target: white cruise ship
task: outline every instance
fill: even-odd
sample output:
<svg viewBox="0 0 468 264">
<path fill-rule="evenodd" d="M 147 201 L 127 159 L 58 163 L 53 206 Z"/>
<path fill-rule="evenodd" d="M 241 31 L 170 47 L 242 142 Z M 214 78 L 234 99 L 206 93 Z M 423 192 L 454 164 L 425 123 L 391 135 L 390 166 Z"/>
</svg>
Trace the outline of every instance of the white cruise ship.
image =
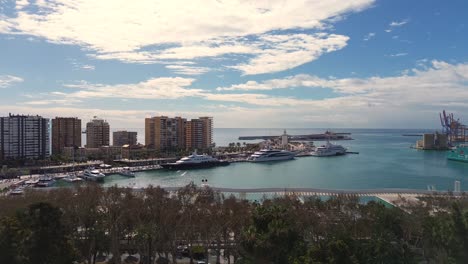
<svg viewBox="0 0 468 264">
<path fill-rule="evenodd" d="M 248 161 L 255 162 L 277 161 L 284 160 L 289 160 L 294 158 L 295 154 L 295 153 L 289 151 L 283 150 L 267 149 L 263 149 L 259 151 L 258 151 L 251 155 L 248 159 Z"/>
<path fill-rule="evenodd" d="M 328 142 L 324 145 L 319 147 L 317 147 L 315 151 L 311 152 L 311 155 L 320 157 L 331 156 L 343 155 L 346 154 L 346 148 L 340 145 L 335 145 L 327 141 Z"/>
<path fill-rule="evenodd" d="M 81 177 L 86 180 L 98 182 L 103 182 L 104 180 L 105 175 L 98 170 L 97 169 L 89 168 L 91 169 L 86 169 Z"/>
</svg>

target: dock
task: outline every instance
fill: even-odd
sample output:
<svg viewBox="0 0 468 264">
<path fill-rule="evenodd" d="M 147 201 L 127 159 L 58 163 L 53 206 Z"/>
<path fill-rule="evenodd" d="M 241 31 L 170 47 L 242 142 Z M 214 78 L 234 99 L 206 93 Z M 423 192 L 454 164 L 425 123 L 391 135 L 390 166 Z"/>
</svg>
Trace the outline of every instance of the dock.
<svg viewBox="0 0 468 264">
<path fill-rule="evenodd" d="M 352 140 L 351 136 L 350 138 L 351 133 L 333 133 L 329 134 L 327 133 L 321 133 L 323 134 L 318 134 L 296 135 L 289 135 L 288 138 L 291 141 L 323 141 L 328 139 L 329 140 Z M 237 139 L 242 140 L 269 140 L 278 138 L 281 136 L 241 136 Z"/>
</svg>

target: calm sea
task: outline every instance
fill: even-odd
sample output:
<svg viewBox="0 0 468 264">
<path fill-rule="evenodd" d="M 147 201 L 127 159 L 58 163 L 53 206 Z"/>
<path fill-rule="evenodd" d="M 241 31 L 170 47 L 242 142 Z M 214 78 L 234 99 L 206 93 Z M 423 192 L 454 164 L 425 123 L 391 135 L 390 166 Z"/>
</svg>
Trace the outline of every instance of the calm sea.
<svg viewBox="0 0 468 264">
<path fill-rule="evenodd" d="M 302 187 L 348 189 L 395 188 L 426 189 L 428 185 L 434 185 L 437 190 L 453 190 L 454 181 L 459 179 L 463 190 L 468 190 L 468 163 L 448 161 L 445 152 L 431 151 L 421 151 L 410 148 L 419 137 L 402 136 L 405 134 L 417 134 L 431 131 L 425 130 L 353 129 L 333 129 L 334 132 L 351 132 L 353 140 L 336 142 L 360 154 L 351 154 L 343 156 L 326 158 L 312 157 L 295 158 L 296 160 L 268 163 L 236 163 L 228 166 L 208 169 L 182 171 L 169 171 L 161 170 L 138 173 L 136 178 L 130 179 L 115 175 L 106 178 L 105 185 L 133 186 L 142 187 L 149 185 L 172 186 L 181 186 L 193 182 L 200 184 L 202 179 L 208 179 L 209 185 L 221 187 Z M 259 135 L 281 135 L 284 129 L 215 129 L 214 139 L 218 146 L 226 145 L 231 142 L 237 142 L 238 136 Z M 287 129 L 288 134 L 324 133 L 325 129 Z"/>
</svg>

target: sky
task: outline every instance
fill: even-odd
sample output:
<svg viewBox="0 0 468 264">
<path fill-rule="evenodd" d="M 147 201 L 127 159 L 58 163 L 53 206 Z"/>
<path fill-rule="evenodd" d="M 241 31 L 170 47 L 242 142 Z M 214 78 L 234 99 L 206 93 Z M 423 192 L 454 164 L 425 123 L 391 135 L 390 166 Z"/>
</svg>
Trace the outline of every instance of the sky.
<svg viewBox="0 0 468 264">
<path fill-rule="evenodd" d="M 0 115 L 17 114 L 37 114 L 50 118 L 57 116 L 77 116 L 85 122 L 95 116 L 107 119 L 113 128 L 143 128 L 145 117 L 160 115 L 188 117 L 213 116 L 215 127 L 252 128 L 278 127 L 283 128 L 436 128 L 440 126 L 438 114 L 443 108 L 468 122 L 468 2 L 461 0 L 444 1 L 422 0 L 325 0 L 320 1 L 278 0 L 227 1 L 197 0 L 185 1 L 129 0 L 0 0 Z"/>
</svg>

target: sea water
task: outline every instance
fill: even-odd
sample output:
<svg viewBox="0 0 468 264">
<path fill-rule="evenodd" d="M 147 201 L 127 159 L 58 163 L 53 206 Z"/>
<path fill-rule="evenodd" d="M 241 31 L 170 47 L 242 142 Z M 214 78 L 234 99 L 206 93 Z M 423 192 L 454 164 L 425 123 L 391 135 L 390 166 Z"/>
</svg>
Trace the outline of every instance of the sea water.
<svg viewBox="0 0 468 264">
<path fill-rule="evenodd" d="M 408 136 L 403 134 L 418 134 L 434 131 L 422 130 L 354 129 L 333 129 L 334 132 L 350 132 L 353 140 L 337 141 L 332 143 L 340 144 L 352 151 L 360 154 L 348 154 L 344 156 L 330 157 L 302 157 L 287 161 L 259 163 L 234 163 L 228 166 L 205 169 L 172 171 L 162 170 L 139 172 L 135 178 L 128 178 L 116 175 L 106 177 L 104 185 L 109 186 L 113 185 L 124 186 L 144 187 L 149 185 L 158 186 L 182 186 L 193 182 L 200 185 L 202 179 L 207 179 L 210 186 L 240 188 L 281 187 L 302 187 L 336 189 L 366 189 L 389 188 L 426 189 L 428 185 L 433 186 L 438 190 L 453 190 L 454 180 L 460 180 L 462 190 L 468 190 L 468 163 L 464 163 L 446 160 L 446 151 L 424 151 L 411 148 L 420 137 Z M 225 146 L 232 142 L 238 142 L 238 136 L 272 135 L 279 135 L 283 134 L 283 129 L 214 129 L 214 139 L 217 146 Z M 326 129 L 287 129 L 287 133 L 292 135 L 318 133 L 323 133 Z M 325 142 L 314 142 L 316 146 Z M 252 141 L 240 141 L 248 143 Z"/>
</svg>

